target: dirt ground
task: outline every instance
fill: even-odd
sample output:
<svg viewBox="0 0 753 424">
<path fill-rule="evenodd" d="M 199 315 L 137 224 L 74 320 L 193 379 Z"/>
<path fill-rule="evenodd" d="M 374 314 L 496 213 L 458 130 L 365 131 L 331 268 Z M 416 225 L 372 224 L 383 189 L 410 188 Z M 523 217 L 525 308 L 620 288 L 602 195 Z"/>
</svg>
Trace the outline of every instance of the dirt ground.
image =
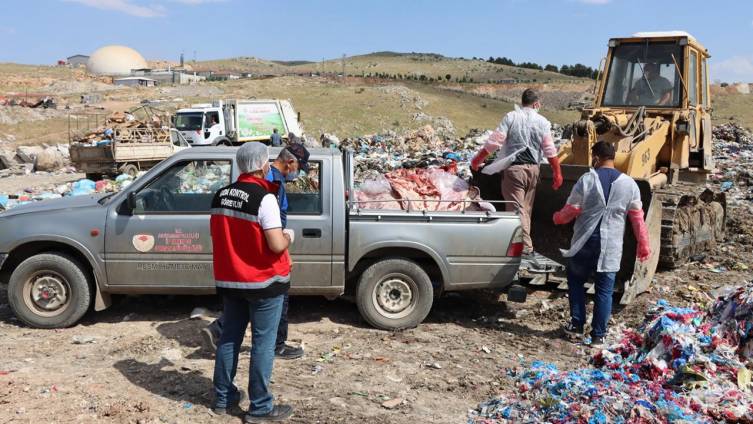
<svg viewBox="0 0 753 424">
<path fill-rule="evenodd" d="M 395 333 L 373 330 L 362 321 L 354 304 L 344 300 L 330 301 L 313 297 L 293 297 L 290 309 L 290 340 L 304 344 L 306 355 L 300 360 L 275 362 L 272 388 L 278 399 L 295 406 L 294 423 L 463 423 L 468 410 L 498 393 L 512 390 L 504 369 L 537 359 L 554 362 L 566 369 L 588 364 L 588 348 L 559 339 L 560 328 L 568 315 L 566 293 L 553 287 L 530 287 L 526 304 L 505 303 L 503 294 L 484 291 L 450 295 L 439 299 L 426 321 L 417 328 Z M 202 346 L 200 331 L 211 319 L 188 319 L 194 306 L 209 307 L 213 317 L 219 307 L 214 297 L 141 296 L 119 298 L 113 307 L 100 313 L 90 312 L 78 326 L 61 330 L 34 330 L 16 320 L 7 303 L 5 286 L 0 291 L 0 422 L 27 423 L 110 423 L 240 423 L 239 417 L 218 417 L 211 415 L 213 354 Z M 751 279 L 753 231 L 741 211 L 733 210 L 729 228 L 730 239 L 707 257 L 673 271 L 659 273 L 650 291 L 625 308 L 618 308 L 611 323 L 613 338 L 622 327 L 639 325 L 648 306 L 661 297 L 681 306 L 708 301 L 706 294 L 728 285 L 739 285 Z M 248 336 L 236 380 L 244 388 L 248 373 Z M 382 403 L 395 399 L 398 406 L 388 409 Z"/>
</svg>

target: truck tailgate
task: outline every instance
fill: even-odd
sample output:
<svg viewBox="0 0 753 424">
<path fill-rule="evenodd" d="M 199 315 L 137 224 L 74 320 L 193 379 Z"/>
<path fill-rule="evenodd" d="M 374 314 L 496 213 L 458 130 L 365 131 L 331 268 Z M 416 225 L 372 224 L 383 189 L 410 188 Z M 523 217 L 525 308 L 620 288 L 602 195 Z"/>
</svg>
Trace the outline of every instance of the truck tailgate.
<svg viewBox="0 0 753 424">
<path fill-rule="evenodd" d="M 504 287 L 513 282 L 520 265 L 520 257 L 507 257 L 507 251 L 520 228 L 520 219 L 517 214 L 504 212 L 488 214 L 481 212 L 433 212 L 429 213 L 396 211 L 362 211 L 350 214 L 348 270 L 353 270 L 362 258 L 386 256 L 396 253 L 404 254 L 412 249 L 422 253 L 418 256 L 432 259 L 441 271 L 444 289 L 455 290 L 477 288 Z"/>
<path fill-rule="evenodd" d="M 162 160 L 172 155 L 174 151 L 172 143 L 117 143 L 114 147 L 114 158 L 116 162 L 149 161 Z"/>
</svg>

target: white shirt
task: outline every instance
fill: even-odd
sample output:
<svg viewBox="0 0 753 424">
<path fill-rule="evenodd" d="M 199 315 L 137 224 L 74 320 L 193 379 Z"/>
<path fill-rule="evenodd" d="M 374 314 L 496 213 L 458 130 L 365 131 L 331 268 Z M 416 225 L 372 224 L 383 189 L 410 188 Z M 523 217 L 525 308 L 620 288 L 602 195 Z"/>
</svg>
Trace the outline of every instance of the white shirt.
<svg viewBox="0 0 753 424">
<path fill-rule="evenodd" d="M 282 228 L 279 205 L 274 194 L 266 194 L 262 200 L 258 212 L 258 221 L 263 230 L 267 230 L 277 228 Z"/>
<path fill-rule="evenodd" d="M 507 168 L 514 163 L 518 155 L 527 149 L 531 157 L 539 164 L 544 156 L 548 158 L 556 157 L 557 153 L 551 134 L 551 123 L 536 110 L 529 107 L 519 107 L 515 104 L 515 110 L 507 113 L 498 127 L 491 135 L 484 148 L 491 154 L 502 147 L 502 151 L 495 162 L 485 167 L 482 172 L 487 175 L 499 172 Z"/>
</svg>

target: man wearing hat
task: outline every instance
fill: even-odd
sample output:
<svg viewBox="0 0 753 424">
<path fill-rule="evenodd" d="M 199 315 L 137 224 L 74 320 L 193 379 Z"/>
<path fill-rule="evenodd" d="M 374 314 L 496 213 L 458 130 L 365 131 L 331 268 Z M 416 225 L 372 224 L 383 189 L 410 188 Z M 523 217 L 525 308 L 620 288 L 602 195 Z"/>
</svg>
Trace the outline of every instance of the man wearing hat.
<svg viewBox="0 0 753 424">
<path fill-rule="evenodd" d="M 295 179 L 300 170 L 307 172 L 309 167 L 308 160 L 310 154 L 302 144 L 292 144 L 281 151 L 272 163 L 266 176 L 266 180 L 278 184 L 279 188 L 276 195 L 280 208 L 280 216 L 283 229 L 287 227 L 287 215 L 288 203 L 285 188 L 285 182 Z M 275 356 L 281 359 L 297 359 L 302 357 L 304 353 L 303 348 L 286 344 L 288 333 L 288 319 L 287 315 L 289 303 L 289 296 L 285 292 L 280 321 L 277 332 L 277 338 L 275 348 Z M 223 322 L 223 315 L 201 331 L 209 343 L 216 351 L 216 343 L 222 334 Z"/>
</svg>

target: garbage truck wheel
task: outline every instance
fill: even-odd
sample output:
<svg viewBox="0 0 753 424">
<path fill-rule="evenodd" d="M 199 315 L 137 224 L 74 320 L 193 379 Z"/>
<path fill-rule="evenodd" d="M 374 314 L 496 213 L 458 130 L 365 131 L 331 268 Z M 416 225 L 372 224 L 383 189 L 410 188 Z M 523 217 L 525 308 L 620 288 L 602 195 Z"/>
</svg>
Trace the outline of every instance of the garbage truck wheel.
<svg viewBox="0 0 753 424">
<path fill-rule="evenodd" d="M 74 259 L 64 254 L 46 253 L 33 256 L 25 260 L 15 269 L 10 278 L 8 288 L 9 303 L 16 316 L 29 326 L 39 328 L 62 328 L 72 326 L 88 311 L 92 297 L 92 289 L 84 268 Z"/>
<path fill-rule="evenodd" d="M 126 164 L 120 168 L 121 172 L 125 174 L 129 175 L 134 178 L 138 175 L 139 169 L 135 164 Z"/>
<path fill-rule="evenodd" d="M 373 264 L 364 271 L 360 278 L 356 293 L 356 301 L 360 313 L 367 322 L 377 328 L 387 330 L 397 330 L 415 327 L 423 321 L 430 311 L 433 301 L 433 288 L 430 278 L 420 266 L 413 262 L 401 259 L 386 259 Z"/>
</svg>

